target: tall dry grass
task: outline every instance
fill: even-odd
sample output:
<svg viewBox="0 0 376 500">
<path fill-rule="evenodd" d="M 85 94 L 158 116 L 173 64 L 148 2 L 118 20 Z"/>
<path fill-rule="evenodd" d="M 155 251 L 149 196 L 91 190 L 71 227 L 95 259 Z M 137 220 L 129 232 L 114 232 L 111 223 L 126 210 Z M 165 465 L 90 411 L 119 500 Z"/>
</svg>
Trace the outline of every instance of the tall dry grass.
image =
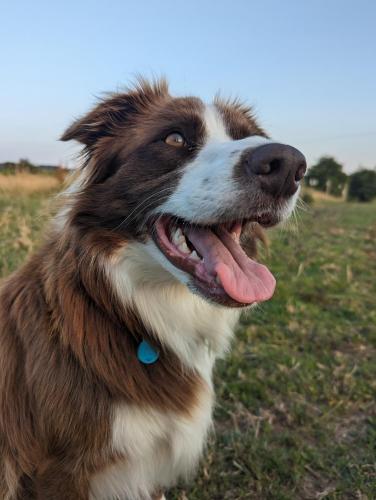
<svg viewBox="0 0 376 500">
<path fill-rule="evenodd" d="M 25 195 L 34 193 L 51 191 L 60 187 L 62 183 L 60 179 L 52 175 L 32 174 L 25 172 L 14 175 L 0 175 L 0 192 L 8 193 L 18 195 Z"/>
<path fill-rule="evenodd" d="M 336 197 L 331 195 L 324 192 L 318 191 L 308 187 L 304 186 L 302 193 L 306 193 L 312 196 L 312 197 L 314 201 L 323 202 L 327 201 L 340 203 L 344 201 L 344 197 Z"/>
</svg>

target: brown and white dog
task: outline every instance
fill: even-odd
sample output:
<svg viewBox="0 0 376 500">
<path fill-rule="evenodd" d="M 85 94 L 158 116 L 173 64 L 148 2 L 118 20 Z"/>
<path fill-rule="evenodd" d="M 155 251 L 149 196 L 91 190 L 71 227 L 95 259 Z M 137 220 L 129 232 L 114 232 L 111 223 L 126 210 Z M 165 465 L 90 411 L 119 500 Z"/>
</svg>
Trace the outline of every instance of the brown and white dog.
<svg viewBox="0 0 376 500">
<path fill-rule="evenodd" d="M 256 237 L 261 237 L 261 226 L 271 226 L 288 217 L 293 209 L 306 167 L 304 156 L 294 148 L 271 141 L 256 122 L 250 110 L 239 103 L 217 99 L 209 106 L 196 97 L 172 98 L 164 81 L 150 84 L 144 81 L 128 92 L 111 95 L 66 131 L 62 140 L 74 139 L 84 144 L 84 161 L 78 178 L 62 196 L 64 207 L 59 211 L 40 250 L 2 285 L 0 304 L 0 499 L 17 499 L 151 499 L 183 477 L 187 477 L 199 460 L 212 419 L 213 391 L 211 376 L 214 360 L 226 351 L 241 309 L 272 297 L 276 282 L 266 267 L 254 261 Z M 139 353 L 141 344 L 148 347 L 152 360 Z"/>
</svg>

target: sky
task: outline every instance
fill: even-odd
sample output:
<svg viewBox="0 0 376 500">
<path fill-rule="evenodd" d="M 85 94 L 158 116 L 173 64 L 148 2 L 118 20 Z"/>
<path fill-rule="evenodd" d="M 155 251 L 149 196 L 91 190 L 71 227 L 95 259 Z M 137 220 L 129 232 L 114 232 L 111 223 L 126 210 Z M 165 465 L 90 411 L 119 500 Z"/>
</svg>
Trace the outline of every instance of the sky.
<svg viewBox="0 0 376 500">
<path fill-rule="evenodd" d="M 137 73 L 149 77 L 167 76 L 173 95 L 197 95 L 209 103 L 218 90 L 224 96 L 237 96 L 253 106 L 261 123 L 273 138 L 301 149 L 311 166 L 322 155 L 332 155 L 343 164 L 348 174 L 361 166 L 374 168 L 376 164 L 376 3 L 372 0 L 311 0 L 307 1 L 199 0 L 164 0 L 50 1 L 0 0 L 0 162 L 27 158 L 35 164 L 61 164 L 75 166 L 77 145 L 59 142 L 58 138 L 71 121 L 86 112 L 105 91 L 121 90 L 134 81 Z"/>
</svg>

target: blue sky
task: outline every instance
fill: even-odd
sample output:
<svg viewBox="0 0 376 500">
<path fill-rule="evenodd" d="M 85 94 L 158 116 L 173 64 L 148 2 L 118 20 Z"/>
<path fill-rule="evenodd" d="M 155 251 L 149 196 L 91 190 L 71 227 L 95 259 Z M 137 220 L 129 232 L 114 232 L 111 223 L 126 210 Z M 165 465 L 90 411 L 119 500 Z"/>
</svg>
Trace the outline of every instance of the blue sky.
<svg viewBox="0 0 376 500">
<path fill-rule="evenodd" d="M 77 147 L 56 141 L 73 118 L 85 112 L 103 91 L 116 90 L 131 82 L 138 72 L 148 76 L 167 75 L 173 94 L 196 94 L 208 102 L 219 89 L 225 95 L 237 95 L 254 106 L 261 122 L 273 137 L 299 147 L 312 163 L 322 155 L 331 154 L 344 163 L 347 173 L 362 165 L 372 168 L 376 164 L 376 2 L 369 0 L 266 1 L 154 0 L 140 2 L 123 0 L 46 2 L 36 1 L 2 2 L 0 9 L 0 162 L 25 157 L 36 163 L 71 163 Z"/>
</svg>

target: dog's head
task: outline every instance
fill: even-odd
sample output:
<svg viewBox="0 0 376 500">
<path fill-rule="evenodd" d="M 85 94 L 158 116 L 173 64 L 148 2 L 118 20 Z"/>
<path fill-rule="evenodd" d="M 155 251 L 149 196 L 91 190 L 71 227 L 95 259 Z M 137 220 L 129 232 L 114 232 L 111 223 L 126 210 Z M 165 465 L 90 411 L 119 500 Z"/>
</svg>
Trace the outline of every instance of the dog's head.
<svg viewBox="0 0 376 500">
<path fill-rule="evenodd" d="M 153 84 L 142 81 L 138 87 L 128 92 L 110 95 L 88 114 L 74 123 L 63 135 L 62 140 L 76 139 L 85 145 L 85 180 L 69 222 L 88 231 L 98 229 L 121 235 L 126 241 L 138 241 L 145 245 L 153 259 L 171 275 L 208 300 L 231 306 L 242 306 L 269 299 L 274 292 L 275 280 L 266 267 L 249 258 L 242 245 L 247 233 L 258 225 L 268 228 L 288 217 L 293 209 L 306 166 L 305 157 L 293 147 L 273 142 L 257 123 L 250 109 L 235 101 L 225 101 L 218 98 L 208 106 L 196 97 L 172 98 L 164 81 Z"/>
</svg>

